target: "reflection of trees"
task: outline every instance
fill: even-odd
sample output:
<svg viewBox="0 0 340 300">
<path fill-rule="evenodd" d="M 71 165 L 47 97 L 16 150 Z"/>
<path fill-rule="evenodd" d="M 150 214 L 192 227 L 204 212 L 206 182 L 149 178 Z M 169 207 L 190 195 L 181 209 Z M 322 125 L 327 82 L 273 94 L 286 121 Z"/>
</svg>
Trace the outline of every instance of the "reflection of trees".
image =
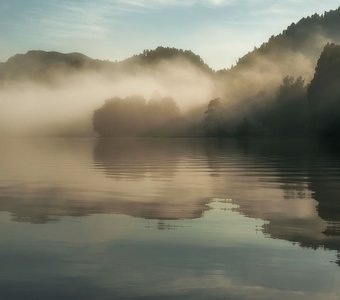
<svg viewBox="0 0 340 300">
<path fill-rule="evenodd" d="M 178 161 L 185 150 L 186 145 L 183 141 L 175 140 L 141 139 L 99 139 L 94 148 L 93 158 L 96 167 L 105 171 L 107 177 L 137 179 L 148 176 L 161 178 L 165 179 L 174 176 Z"/>
<path fill-rule="evenodd" d="M 247 216 L 255 218 L 260 218 L 269 222 L 263 226 L 263 232 L 274 238 L 278 238 L 297 243 L 305 247 L 316 248 L 320 247 L 340 251 L 340 184 L 340 155 L 336 148 L 331 145 L 319 144 L 315 142 L 266 140 L 258 141 L 244 140 L 237 143 L 216 142 L 209 145 L 206 152 L 212 168 L 221 171 L 223 166 L 217 162 L 216 157 L 232 157 L 240 169 L 236 172 L 240 177 L 240 181 L 246 180 L 244 191 L 240 188 L 236 190 L 236 194 L 230 195 L 234 202 L 239 206 L 238 211 Z M 257 179 L 256 183 L 250 181 L 254 174 Z M 281 189 L 281 194 L 277 194 L 277 189 Z"/>
<path fill-rule="evenodd" d="M 34 189 L 23 186 L 11 186 L 9 187 L 0 187 L 0 210 L 11 213 L 13 221 L 20 222 L 27 222 L 35 224 L 41 224 L 58 221 L 62 217 L 66 216 L 75 217 L 81 217 L 96 214 L 121 214 L 139 218 L 163 220 L 190 219 L 200 218 L 205 211 L 210 208 L 206 205 L 210 202 L 210 198 L 205 198 L 185 199 L 182 202 L 172 198 L 172 196 L 160 195 L 151 199 L 143 199 L 143 195 L 138 199 L 130 199 L 123 195 L 113 196 L 94 195 L 91 198 L 91 190 L 88 195 L 82 191 L 77 192 L 61 187 L 57 187 L 38 188 Z M 20 189 L 20 193 L 15 192 Z"/>
<path fill-rule="evenodd" d="M 28 178 L 13 182 L 2 181 L 0 188 L 0 211 L 10 212 L 14 220 L 22 222 L 43 223 L 54 221 L 63 216 L 82 216 L 100 213 L 114 213 L 143 218 L 163 220 L 200 218 L 209 208 L 207 204 L 215 197 L 229 197 L 240 207 L 234 209 L 247 216 L 268 221 L 262 229 L 266 235 L 297 243 L 303 246 L 314 248 L 322 247 L 340 251 L 339 227 L 340 211 L 339 197 L 340 161 L 337 149 L 321 146 L 314 143 L 272 141 L 234 141 L 211 139 L 205 141 L 168 139 L 99 139 L 93 147 L 93 161 L 84 169 L 84 174 L 79 174 L 76 184 L 70 184 L 65 169 L 56 167 L 68 161 L 78 162 L 72 168 L 81 167 L 88 159 L 88 148 L 82 144 L 64 147 L 53 143 L 53 147 L 15 147 L 16 151 L 10 148 L 2 155 L 9 160 L 19 160 L 20 164 L 7 165 L 7 169 L 13 168 L 16 172 L 23 164 L 34 170 L 28 163 L 39 164 L 39 173 L 48 174 L 45 163 L 54 161 L 53 177 L 32 185 L 32 175 L 28 172 Z M 168 228 L 167 222 L 161 222 L 159 228 Z M 18 149 L 25 149 L 25 154 L 20 157 Z M 66 175 L 68 179 L 60 181 L 60 176 Z M 55 178 L 56 172 L 61 174 Z"/>
<path fill-rule="evenodd" d="M 129 210 L 133 211 L 138 206 L 138 211 L 143 212 L 142 216 L 155 219 L 172 219 L 195 218 L 201 217 L 205 210 L 209 209 L 207 205 L 211 198 L 210 192 L 206 192 L 206 187 L 193 189 L 191 185 L 196 183 L 191 180 L 190 175 L 186 175 L 183 171 L 187 171 L 188 166 L 184 165 L 182 167 L 179 163 L 187 157 L 195 157 L 195 155 L 202 157 L 200 141 L 188 141 L 181 139 L 99 139 L 94 149 L 94 163 L 96 168 L 105 173 L 108 178 L 112 179 L 112 183 L 120 184 L 120 182 L 133 182 L 137 184 L 131 186 L 130 192 L 137 201 L 131 203 L 131 199 L 126 199 L 126 213 L 132 215 Z M 152 185 L 146 182 L 152 180 Z"/>
<path fill-rule="evenodd" d="M 92 202 L 88 201 L 87 197 L 83 197 L 75 192 L 65 188 L 53 186 L 41 188 L 33 188 L 19 184 L 2 187 L 0 187 L 0 211 L 5 211 L 12 214 L 12 220 L 18 222 L 28 222 L 36 224 L 44 224 L 44 223 L 57 221 L 59 217 L 66 216 L 80 217 L 96 213 L 104 212 L 105 208 L 105 203 L 101 201 Z"/>
<path fill-rule="evenodd" d="M 31 175 L 16 182 L 2 182 L 0 186 L 0 211 L 5 211 L 11 213 L 13 220 L 20 222 L 43 223 L 57 220 L 63 216 L 73 216 L 77 217 L 100 213 L 111 214 L 109 213 L 122 214 L 142 218 L 163 220 L 199 218 L 210 207 L 206 206 L 211 200 L 210 190 L 204 186 L 197 188 L 194 181 L 186 173 L 186 165 L 181 166 L 180 162 L 190 155 L 202 158 L 199 142 L 187 142 L 183 140 L 134 139 L 112 140 L 98 140 L 93 149 L 93 161 L 91 165 L 84 168 L 88 162 L 87 149 L 81 142 L 79 147 L 61 147 L 56 144 L 52 147 L 22 147 L 26 152 L 20 158 L 20 165 L 8 166 L 17 173 L 21 166 L 33 161 L 32 170 L 39 164 L 39 173 L 48 174 L 48 162 L 53 161 L 56 167 L 52 176 L 48 175 L 41 181 L 38 173 L 36 183 L 32 183 Z M 62 166 L 70 160 L 75 163 L 67 167 L 67 171 L 81 167 L 84 173 L 75 171 L 78 177 L 75 184 L 68 179 L 55 181 L 55 173 L 71 178 Z M 22 152 L 7 150 L 8 160 L 15 161 Z"/>
</svg>

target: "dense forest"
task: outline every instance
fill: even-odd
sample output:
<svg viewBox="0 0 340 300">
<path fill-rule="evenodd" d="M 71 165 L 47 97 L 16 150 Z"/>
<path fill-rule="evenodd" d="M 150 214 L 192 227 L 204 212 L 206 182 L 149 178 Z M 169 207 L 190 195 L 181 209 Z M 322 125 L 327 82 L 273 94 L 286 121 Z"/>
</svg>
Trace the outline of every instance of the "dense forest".
<svg viewBox="0 0 340 300">
<path fill-rule="evenodd" d="M 255 101 L 251 99 L 244 103 L 228 108 L 223 103 L 219 98 L 214 99 L 209 102 L 202 118 L 202 122 L 196 127 L 191 125 L 192 132 L 184 126 L 183 117 L 179 118 L 180 112 L 174 100 L 166 98 L 147 102 L 141 97 L 132 97 L 125 99 L 116 98 L 106 101 L 103 107 L 96 111 L 93 118 L 95 130 L 102 136 L 131 136 L 150 134 L 157 132 L 162 135 L 162 127 L 167 123 L 167 135 L 210 136 L 268 136 L 272 137 L 277 136 L 309 136 L 334 137 L 340 135 L 340 46 L 333 44 L 327 44 L 324 49 L 318 61 L 313 79 L 308 85 L 302 77 L 286 76 L 273 95 L 261 94 L 257 95 Z M 235 120 L 235 111 L 242 111 Z"/>
<path fill-rule="evenodd" d="M 209 136 L 316 136 L 332 137 L 338 135 L 340 130 L 340 63 L 340 46 L 333 44 L 340 41 L 340 8 L 320 16 L 316 14 L 292 24 L 278 36 L 273 36 L 265 43 L 240 59 L 235 66 L 230 69 L 216 72 L 215 77 L 218 86 L 215 99 L 208 101 L 206 107 L 199 110 L 201 117 L 197 124 L 183 134 L 194 136 L 200 135 Z M 151 64 L 161 57 L 173 57 L 173 49 L 163 50 L 159 49 L 155 51 L 147 51 L 126 61 L 132 64 Z M 181 55 L 189 55 L 193 62 L 209 72 L 208 68 L 201 59 L 190 52 L 180 51 Z M 184 118 L 190 119 L 191 114 L 182 114 Z"/>
<path fill-rule="evenodd" d="M 258 55 L 265 56 L 274 56 L 283 50 L 286 52 L 290 50 L 314 55 L 315 57 L 319 56 L 323 46 L 323 40 L 331 40 L 335 42 L 340 42 L 339 30 L 340 26 L 340 9 L 336 9 L 325 13 L 322 15 L 315 14 L 311 16 L 301 19 L 298 23 L 294 23 L 287 27 L 281 34 L 271 37 L 268 42 L 264 43 L 258 48 L 239 59 L 239 60 L 235 68 L 238 68 L 242 66 L 248 66 L 254 63 L 258 56 Z"/>
<path fill-rule="evenodd" d="M 168 97 L 162 98 L 153 98 L 148 101 L 143 97 L 139 95 L 135 95 L 124 99 L 117 97 L 107 100 L 103 106 L 94 112 L 93 119 L 93 124 L 94 128 L 101 136 L 108 137 L 140 136 L 159 135 L 163 136 L 169 134 L 179 134 L 183 123 L 178 106 L 173 99 Z"/>
<path fill-rule="evenodd" d="M 327 44 L 324 48 L 318 61 L 313 78 L 309 84 L 301 77 L 286 76 L 273 95 L 269 95 L 262 92 L 246 102 L 235 105 L 228 111 L 222 113 L 222 106 L 220 102 L 215 110 L 211 113 L 209 107 L 207 112 L 211 119 L 215 120 L 215 126 L 213 132 L 207 131 L 207 135 L 230 136 L 283 136 L 334 137 L 338 137 L 340 133 L 340 46 L 333 44 Z M 233 112 L 241 111 L 240 116 L 235 120 Z M 216 104 L 216 100 L 212 100 L 209 105 Z M 220 111 L 217 115 L 216 110 Z"/>
</svg>

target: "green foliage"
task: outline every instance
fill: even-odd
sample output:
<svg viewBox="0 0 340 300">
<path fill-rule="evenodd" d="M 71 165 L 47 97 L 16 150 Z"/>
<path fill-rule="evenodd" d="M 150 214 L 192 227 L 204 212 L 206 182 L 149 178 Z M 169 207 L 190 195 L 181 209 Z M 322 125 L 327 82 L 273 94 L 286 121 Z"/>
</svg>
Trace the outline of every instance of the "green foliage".
<svg viewBox="0 0 340 300">
<path fill-rule="evenodd" d="M 218 136 L 223 135 L 224 131 L 223 129 L 224 117 L 224 111 L 221 100 L 219 98 L 215 98 L 217 99 L 214 99 L 209 102 L 207 111 L 205 113 L 205 127 L 207 135 L 212 136 Z"/>
<path fill-rule="evenodd" d="M 340 132 L 340 46 L 333 44 L 327 44 L 321 55 L 317 65 L 314 77 L 308 89 L 308 96 L 311 114 L 311 118 L 313 121 L 313 130 L 318 134 L 324 136 L 339 136 Z"/>
<path fill-rule="evenodd" d="M 7 62 L 0 65 L 0 80 L 34 80 L 43 82 L 50 80 L 55 76 L 62 74 L 66 74 L 88 70 L 98 70 L 107 65 L 113 66 L 112 63 L 92 59 L 80 53 L 73 53 L 65 54 L 53 51 L 49 52 L 43 51 L 29 51 L 25 54 L 18 54 L 10 58 Z"/>
<path fill-rule="evenodd" d="M 302 136 L 327 137 L 340 137 L 340 46 L 333 44 L 327 44 L 324 49 L 318 61 L 314 77 L 307 88 L 302 77 L 295 78 L 291 76 L 285 77 L 273 97 L 264 95 L 255 101 L 256 105 L 250 101 L 246 104 L 245 115 L 239 118 L 239 122 L 235 134 L 239 136 L 252 135 L 256 134 L 280 137 L 287 136 Z M 224 124 L 220 125 L 225 128 L 229 121 L 224 117 Z M 235 114 L 240 108 L 235 106 L 233 109 Z"/>
<path fill-rule="evenodd" d="M 242 122 L 237 128 L 236 134 L 241 137 L 245 137 L 250 135 L 252 131 L 252 126 L 247 117 L 244 117 L 243 121 Z"/>
<path fill-rule="evenodd" d="M 140 66 L 146 67 L 148 66 L 152 66 L 161 62 L 162 61 L 171 61 L 177 59 L 188 62 L 205 72 L 213 74 L 213 70 L 206 64 L 200 56 L 193 53 L 192 51 L 168 47 L 158 47 L 153 50 L 144 50 L 142 54 L 136 55 L 121 62 L 121 66 L 126 66 L 132 68 Z"/>
<path fill-rule="evenodd" d="M 301 135 L 306 133 L 307 127 L 307 113 L 306 88 L 302 77 L 295 78 L 291 76 L 285 77 L 274 98 L 270 103 L 264 113 L 261 120 L 266 129 L 271 135 L 284 136 Z"/>
<path fill-rule="evenodd" d="M 93 117 L 93 126 L 96 132 L 102 136 L 112 137 L 121 136 L 138 136 L 147 134 L 163 126 L 170 121 L 174 121 L 179 118 L 180 112 L 175 102 L 172 98 L 167 97 L 159 99 L 153 99 L 147 102 L 142 96 L 132 96 L 124 99 L 117 97 L 107 100 L 103 106 L 94 112 Z"/>
<path fill-rule="evenodd" d="M 113 62 L 105 60 L 96 60 L 79 53 L 72 53 L 66 54 L 57 52 L 35 51 L 30 51 L 25 54 L 18 54 L 12 57 L 5 63 L 0 63 L 0 81 L 14 80 L 32 80 L 42 82 L 53 82 L 58 75 L 62 75 L 85 71 L 103 71 L 108 72 L 108 75 L 113 74 L 121 74 L 125 72 L 133 72 L 141 68 L 144 71 L 155 66 L 162 61 L 171 61 L 175 59 L 179 59 L 183 62 L 189 63 L 206 73 L 212 75 L 214 72 L 199 56 L 188 50 L 165 47 L 159 47 L 153 50 L 145 50 L 140 54 L 119 62 Z"/>
</svg>

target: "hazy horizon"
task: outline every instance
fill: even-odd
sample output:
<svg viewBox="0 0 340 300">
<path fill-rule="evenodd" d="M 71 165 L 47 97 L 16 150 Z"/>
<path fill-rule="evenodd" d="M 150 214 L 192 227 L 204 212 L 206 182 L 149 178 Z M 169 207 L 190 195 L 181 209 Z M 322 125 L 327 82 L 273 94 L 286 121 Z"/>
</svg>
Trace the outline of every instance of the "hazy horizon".
<svg viewBox="0 0 340 300">
<path fill-rule="evenodd" d="M 148 49 L 164 46 L 189 49 L 201 56 L 206 63 L 214 69 L 227 68 L 236 63 L 237 59 L 261 44 L 273 35 L 279 34 L 290 24 L 315 13 L 322 14 L 326 11 L 338 8 L 340 3 L 334 0 L 322 1 L 286 1 L 282 3 L 272 0 L 243 1 L 223 0 L 190 0 L 182 1 L 172 0 L 168 1 L 162 0 L 105 0 L 94 3 L 87 0 L 76 1 L 72 0 L 52 1 L 30 0 L 15 0 L 10 2 L 0 3 L 0 34 L 2 42 L 0 46 L 0 61 L 4 62 L 16 53 L 24 53 L 30 50 L 58 51 L 67 53 L 79 52 L 96 59 L 121 60 Z"/>
</svg>

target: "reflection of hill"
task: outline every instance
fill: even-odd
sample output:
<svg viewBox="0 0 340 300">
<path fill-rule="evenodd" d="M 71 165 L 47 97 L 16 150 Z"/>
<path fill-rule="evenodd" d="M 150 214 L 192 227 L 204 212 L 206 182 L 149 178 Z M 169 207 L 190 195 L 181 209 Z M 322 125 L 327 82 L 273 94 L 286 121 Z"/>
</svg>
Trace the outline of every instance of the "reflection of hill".
<svg viewBox="0 0 340 300">
<path fill-rule="evenodd" d="M 139 178 L 148 176 L 166 178 L 174 176 L 177 164 L 179 159 L 185 150 L 186 143 L 182 141 L 165 140 L 141 139 L 101 139 L 96 144 L 94 150 L 94 161 L 96 167 L 103 170 L 109 177 L 138 179 Z"/>
<path fill-rule="evenodd" d="M 96 141 L 44 141 L 36 142 L 4 143 L 0 151 L 0 167 L 6 171 L 0 172 L 0 211 L 11 213 L 14 220 L 22 222 L 43 223 L 55 220 L 63 216 L 82 216 L 94 214 L 123 214 L 135 217 L 164 220 L 171 219 L 187 219 L 200 218 L 209 208 L 208 204 L 213 198 L 229 197 L 238 207 L 234 209 L 248 217 L 265 220 L 262 230 L 267 236 L 297 243 L 302 246 L 314 248 L 322 247 L 340 252 L 339 224 L 340 218 L 340 206 L 338 201 L 340 194 L 340 158 L 337 150 L 313 143 L 276 141 L 236 142 L 209 139 L 205 141 L 177 139 L 101 139 Z"/>
<path fill-rule="evenodd" d="M 244 171 L 240 173 L 242 178 L 254 175 L 260 180 L 255 188 L 251 182 L 248 186 L 248 192 L 231 195 L 235 203 L 239 206 L 238 211 L 247 216 L 254 218 L 260 218 L 269 222 L 263 228 L 263 232 L 273 238 L 278 238 L 298 243 L 302 246 L 314 248 L 324 247 L 333 250 L 340 251 L 340 201 L 340 159 L 339 152 L 333 147 L 325 145 L 322 146 L 316 143 L 296 141 L 252 141 L 241 143 L 232 147 L 221 144 L 214 151 L 216 156 L 227 152 L 236 157 Z"/>
<path fill-rule="evenodd" d="M 173 140 L 100 140 L 95 144 L 93 154 L 93 163 L 88 156 L 90 144 L 83 142 L 69 142 L 61 141 L 37 143 L 7 144 L 2 154 L 3 165 L 8 172 L 8 178 L 12 173 L 18 180 L 2 179 L 0 187 L 0 211 L 11 212 L 14 220 L 22 222 L 43 223 L 55 220 L 62 216 L 82 216 L 101 213 L 112 213 L 129 215 L 135 217 L 164 220 L 169 219 L 189 219 L 201 217 L 204 212 L 210 208 L 206 205 L 211 201 L 211 189 L 206 172 L 196 177 L 196 182 L 191 179 L 192 171 L 189 165 L 180 163 L 189 155 L 201 158 L 199 142 L 189 142 Z M 7 175 L 1 172 L 2 177 Z"/>
<path fill-rule="evenodd" d="M 105 173 L 107 177 L 117 184 L 133 183 L 131 187 L 128 191 L 138 201 L 132 201 L 126 197 L 125 213 L 130 215 L 139 216 L 132 212 L 137 209 L 140 216 L 148 218 L 161 219 L 172 219 L 195 218 L 201 217 L 204 211 L 208 209 L 207 203 L 210 201 L 211 193 L 205 190 L 209 190 L 210 186 L 206 187 L 197 187 L 190 177 L 190 165 L 186 165 L 185 160 L 189 157 L 197 155 L 202 161 L 201 154 L 201 141 L 186 141 L 181 139 L 102 139 L 96 143 L 94 150 L 94 164 L 96 169 Z M 206 174 L 202 174 L 204 183 Z"/>
<path fill-rule="evenodd" d="M 21 186 L 0 187 L 0 210 L 11 213 L 14 221 L 21 222 L 27 222 L 39 224 L 56 221 L 61 217 L 68 216 L 77 217 L 81 217 L 93 214 L 123 214 L 141 218 L 164 220 L 200 218 L 205 211 L 209 209 L 207 205 L 211 199 L 193 199 L 189 202 L 185 202 L 173 201 L 172 196 L 163 198 L 130 200 L 122 196 L 100 196 L 96 195 L 92 198 L 83 191 L 68 190 L 61 187 L 50 187 L 33 189 Z"/>
</svg>

